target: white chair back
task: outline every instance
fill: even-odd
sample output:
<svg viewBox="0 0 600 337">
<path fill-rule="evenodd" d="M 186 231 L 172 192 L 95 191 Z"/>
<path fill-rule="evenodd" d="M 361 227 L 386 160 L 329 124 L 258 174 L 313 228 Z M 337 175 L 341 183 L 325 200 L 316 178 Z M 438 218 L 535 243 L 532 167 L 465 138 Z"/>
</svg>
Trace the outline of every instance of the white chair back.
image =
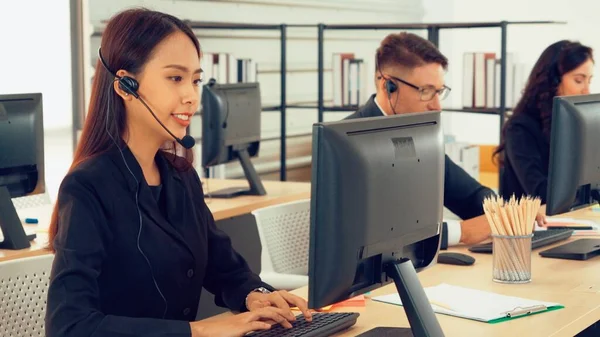
<svg viewBox="0 0 600 337">
<path fill-rule="evenodd" d="M 310 217 L 310 199 L 272 206 L 257 210 L 251 213 L 255 216 L 262 247 L 262 253 L 261 258 L 262 268 L 261 272 L 273 272 L 285 274 L 308 275 L 308 260 Z"/>
<path fill-rule="evenodd" d="M 0 262 L 0 336 L 12 337 L 31 336 L 45 336 L 44 325 L 48 287 L 52 263 L 54 258 L 54 254 L 46 254 L 39 256 L 29 257 Z"/>
</svg>

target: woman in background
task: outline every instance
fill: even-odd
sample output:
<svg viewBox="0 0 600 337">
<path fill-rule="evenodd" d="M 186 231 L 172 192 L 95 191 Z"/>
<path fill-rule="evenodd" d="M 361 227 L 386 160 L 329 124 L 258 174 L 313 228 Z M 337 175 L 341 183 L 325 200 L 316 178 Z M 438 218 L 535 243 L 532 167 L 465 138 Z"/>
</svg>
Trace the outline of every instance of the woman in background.
<svg viewBox="0 0 600 337">
<path fill-rule="evenodd" d="M 535 65 L 529 77 L 522 97 L 514 109 L 513 114 L 503 129 L 503 140 L 494 153 L 495 157 L 500 155 L 500 162 L 503 167 L 501 193 L 504 198 L 508 198 L 513 195 L 518 196 L 527 195 L 541 197 L 542 203 L 546 202 L 547 185 L 549 165 L 550 137 L 553 100 L 554 96 L 565 96 L 589 94 L 589 87 L 592 79 L 594 62 L 592 49 L 577 42 L 562 40 L 551 45 L 544 50 Z"/>
</svg>

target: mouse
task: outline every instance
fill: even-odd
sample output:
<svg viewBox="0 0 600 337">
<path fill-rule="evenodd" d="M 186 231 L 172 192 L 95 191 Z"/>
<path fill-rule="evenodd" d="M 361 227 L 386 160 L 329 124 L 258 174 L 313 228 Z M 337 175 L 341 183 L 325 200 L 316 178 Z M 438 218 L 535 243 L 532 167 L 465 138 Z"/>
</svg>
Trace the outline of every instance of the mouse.
<svg viewBox="0 0 600 337">
<path fill-rule="evenodd" d="M 465 254 L 459 253 L 447 252 L 445 253 L 439 253 L 438 256 L 437 262 L 441 264 L 462 265 L 466 266 L 471 265 L 475 262 L 475 258 L 471 256 Z"/>
</svg>

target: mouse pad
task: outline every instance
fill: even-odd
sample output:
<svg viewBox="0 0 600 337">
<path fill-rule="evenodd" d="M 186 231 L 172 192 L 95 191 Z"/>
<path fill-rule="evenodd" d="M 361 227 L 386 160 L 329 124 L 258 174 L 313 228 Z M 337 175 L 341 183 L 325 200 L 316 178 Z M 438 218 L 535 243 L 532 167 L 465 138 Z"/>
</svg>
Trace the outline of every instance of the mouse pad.
<svg viewBox="0 0 600 337">
<path fill-rule="evenodd" d="M 358 337 L 413 337 L 413 334 L 410 328 L 405 328 L 383 327 L 378 327 L 367 331 L 357 336 Z"/>
</svg>

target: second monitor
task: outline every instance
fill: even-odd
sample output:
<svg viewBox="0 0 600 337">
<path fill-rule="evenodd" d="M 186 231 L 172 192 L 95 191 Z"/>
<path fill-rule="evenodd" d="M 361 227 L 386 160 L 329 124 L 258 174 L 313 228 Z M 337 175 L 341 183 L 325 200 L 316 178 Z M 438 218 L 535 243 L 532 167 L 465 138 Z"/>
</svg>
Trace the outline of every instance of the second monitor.
<svg viewBox="0 0 600 337">
<path fill-rule="evenodd" d="M 266 191 L 250 159 L 258 155 L 261 135 L 261 105 L 260 88 L 258 83 L 217 84 L 213 79 L 203 87 L 202 96 L 202 166 L 206 168 L 239 160 L 250 187 L 236 187 L 210 192 L 210 197 L 219 198 L 229 198 L 241 195 L 265 195 Z"/>
<path fill-rule="evenodd" d="M 555 97 L 553 103 L 548 183 L 547 196 L 546 215 L 554 215 L 563 213 L 592 204 L 592 187 L 600 182 L 600 152 L 597 147 L 600 142 L 600 94 L 592 94 L 564 97 Z"/>
<path fill-rule="evenodd" d="M 432 264 L 439 248 L 439 235 L 442 221 L 444 174 L 444 144 L 439 112 L 429 112 L 316 124 L 313 128 L 313 153 L 309 259 L 309 308 L 320 308 L 394 282 L 402 300 L 414 336 L 444 336 L 415 272 Z"/>
<path fill-rule="evenodd" d="M 14 204 L 13 198 L 45 193 L 44 170 L 44 153 L 42 93 L 31 93 L 29 94 L 22 94 L 0 95 L 0 228 L 3 238 L 0 248 L 5 249 L 21 249 L 30 247 L 29 241 L 34 239 L 35 235 L 26 235 Z"/>
</svg>

